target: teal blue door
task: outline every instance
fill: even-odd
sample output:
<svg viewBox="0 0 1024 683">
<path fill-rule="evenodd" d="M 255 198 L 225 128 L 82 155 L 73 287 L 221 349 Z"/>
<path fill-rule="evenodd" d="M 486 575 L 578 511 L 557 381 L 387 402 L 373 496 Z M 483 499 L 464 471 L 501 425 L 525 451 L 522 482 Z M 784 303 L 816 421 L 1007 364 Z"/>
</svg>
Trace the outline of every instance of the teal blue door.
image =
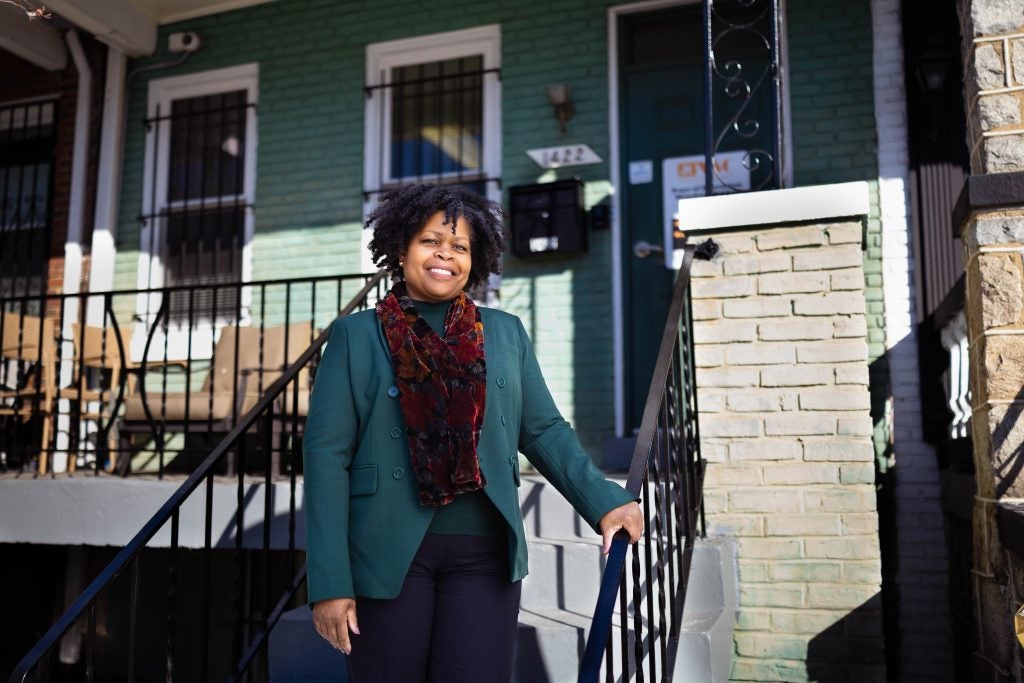
<svg viewBox="0 0 1024 683">
<path fill-rule="evenodd" d="M 704 57 L 703 5 L 699 2 L 663 10 L 621 15 L 618 25 L 620 141 L 621 162 L 620 177 L 623 291 L 625 423 L 627 434 L 639 428 L 676 273 L 667 267 L 664 252 L 666 218 L 663 197 L 662 162 L 668 158 L 705 154 Z M 719 163 L 749 168 L 747 186 L 738 183 L 733 189 L 771 188 L 776 167 L 755 150 L 771 150 L 772 129 L 770 80 L 757 81 L 766 71 L 770 59 L 765 38 L 769 33 L 766 14 L 749 30 L 729 32 L 716 46 L 716 57 L 722 65 L 739 66 L 754 95 L 749 99 L 733 96 L 720 75 L 713 79 L 713 138 L 721 138 L 716 150 Z M 746 11 L 744 3 L 715 0 L 721 16 L 740 22 Z M 746 162 L 734 156 L 727 161 L 724 152 L 755 152 Z"/>
<path fill-rule="evenodd" d="M 703 91 L 700 4 L 665 10 L 620 16 L 619 62 L 622 241 L 625 419 L 627 434 L 638 428 L 656 359 L 660 335 L 670 302 L 674 271 L 666 268 L 664 254 L 654 249 L 643 257 L 643 242 L 660 248 L 664 241 L 662 160 L 703 152 Z M 642 173 L 650 168 L 650 177 Z"/>
</svg>

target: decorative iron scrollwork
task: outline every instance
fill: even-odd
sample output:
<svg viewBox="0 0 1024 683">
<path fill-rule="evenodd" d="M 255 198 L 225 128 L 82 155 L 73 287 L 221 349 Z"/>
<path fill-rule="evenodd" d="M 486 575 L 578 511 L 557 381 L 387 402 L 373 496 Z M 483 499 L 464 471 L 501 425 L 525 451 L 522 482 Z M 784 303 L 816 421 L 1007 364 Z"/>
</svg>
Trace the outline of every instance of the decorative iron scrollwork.
<svg viewBox="0 0 1024 683">
<path fill-rule="evenodd" d="M 705 103 L 706 115 L 705 138 L 706 194 L 753 191 L 781 186 L 781 123 L 779 100 L 780 89 L 778 0 L 705 0 L 705 41 L 707 53 L 705 71 Z M 739 182 L 732 176 L 725 174 L 719 160 L 721 153 L 730 151 L 742 153 L 741 164 L 749 173 L 749 182 Z"/>
</svg>

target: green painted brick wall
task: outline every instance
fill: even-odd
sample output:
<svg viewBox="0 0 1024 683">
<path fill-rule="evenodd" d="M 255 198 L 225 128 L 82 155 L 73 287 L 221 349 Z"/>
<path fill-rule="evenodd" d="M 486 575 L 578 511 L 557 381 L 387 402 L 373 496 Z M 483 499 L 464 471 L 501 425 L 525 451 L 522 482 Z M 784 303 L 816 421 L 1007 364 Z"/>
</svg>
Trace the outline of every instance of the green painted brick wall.
<svg viewBox="0 0 1024 683">
<path fill-rule="evenodd" d="M 259 104 L 254 272 L 257 279 L 357 272 L 363 202 L 363 79 L 365 44 L 495 23 L 501 26 L 502 49 L 503 187 L 578 174 L 586 181 L 588 206 L 610 196 L 607 70 L 607 7 L 613 3 L 578 0 L 508 3 L 492 1 L 429 4 L 407 0 L 382 4 L 320 0 L 288 0 L 161 27 L 160 46 L 170 31 L 197 30 L 204 46 L 181 67 L 141 73 L 131 81 L 116 281 L 118 288 L 135 287 L 143 162 L 145 100 L 149 79 L 253 62 L 259 62 Z M 794 0 L 787 2 L 794 175 L 798 185 L 873 179 L 877 175 L 872 97 L 869 5 L 866 1 Z M 587 255 L 523 260 L 507 255 L 502 289 L 503 307 L 523 317 L 556 399 L 595 457 L 613 428 L 611 232 L 592 232 Z M 585 141 L 607 162 L 569 172 L 541 172 L 524 153 L 527 148 Z M 882 353 L 879 225 L 876 208 L 868 223 L 866 265 L 873 358 Z M 569 82 L 578 113 L 562 135 L 544 95 L 547 84 Z M 160 51 L 142 65 L 164 61 L 170 56 Z"/>
</svg>

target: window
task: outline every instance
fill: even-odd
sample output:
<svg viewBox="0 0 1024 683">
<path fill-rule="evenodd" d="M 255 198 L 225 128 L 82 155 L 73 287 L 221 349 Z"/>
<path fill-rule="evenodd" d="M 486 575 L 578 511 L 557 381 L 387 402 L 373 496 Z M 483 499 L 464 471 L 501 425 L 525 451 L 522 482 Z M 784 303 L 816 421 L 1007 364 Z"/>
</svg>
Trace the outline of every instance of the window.
<svg viewBox="0 0 1024 683">
<path fill-rule="evenodd" d="M 0 296 L 22 296 L 40 293 L 45 287 L 50 230 L 51 184 L 54 149 L 56 102 L 51 100 L 0 105 Z"/>
<path fill-rule="evenodd" d="M 371 203 L 384 189 L 414 182 L 464 185 L 484 194 L 497 194 L 500 152 L 500 84 L 499 75 L 500 37 L 497 25 L 367 46 L 366 192 Z"/>
<path fill-rule="evenodd" d="M 246 317 L 245 291 L 236 284 L 251 279 L 255 145 L 256 66 L 252 65 L 151 82 L 147 126 L 146 180 L 142 216 L 142 259 L 139 276 L 139 288 L 186 287 L 170 294 L 167 313 L 171 324 L 182 327 Z M 150 316 L 155 314 L 152 298 L 147 298 L 144 311 Z"/>
</svg>

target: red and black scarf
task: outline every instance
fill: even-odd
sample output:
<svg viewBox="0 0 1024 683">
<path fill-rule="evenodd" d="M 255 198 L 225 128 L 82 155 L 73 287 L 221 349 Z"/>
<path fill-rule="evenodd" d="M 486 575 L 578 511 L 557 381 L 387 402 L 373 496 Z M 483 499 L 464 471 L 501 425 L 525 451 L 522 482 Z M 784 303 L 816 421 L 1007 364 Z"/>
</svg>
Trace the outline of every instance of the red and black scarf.
<svg viewBox="0 0 1024 683">
<path fill-rule="evenodd" d="M 405 421 L 412 465 L 418 479 L 420 503 L 426 506 L 441 506 L 451 502 L 456 494 L 482 489 L 486 484 L 477 455 L 477 446 L 484 415 L 486 380 L 483 328 L 479 311 L 471 299 L 463 292 L 452 302 L 445 321 L 445 339 L 441 338 L 419 314 L 407 293 L 405 283 L 398 281 L 376 307 L 376 313 L 381 323 L 391 354 L 402 413 Z"/>
</svg>

